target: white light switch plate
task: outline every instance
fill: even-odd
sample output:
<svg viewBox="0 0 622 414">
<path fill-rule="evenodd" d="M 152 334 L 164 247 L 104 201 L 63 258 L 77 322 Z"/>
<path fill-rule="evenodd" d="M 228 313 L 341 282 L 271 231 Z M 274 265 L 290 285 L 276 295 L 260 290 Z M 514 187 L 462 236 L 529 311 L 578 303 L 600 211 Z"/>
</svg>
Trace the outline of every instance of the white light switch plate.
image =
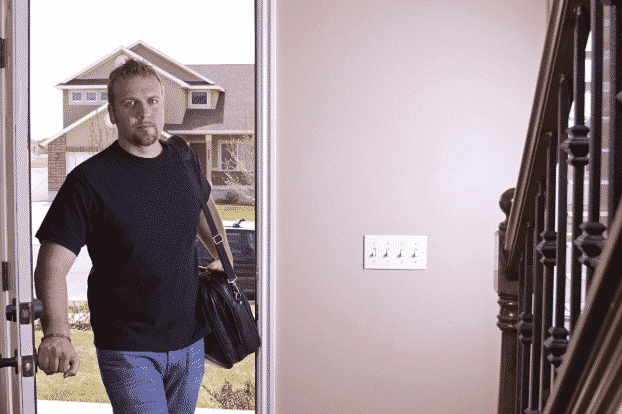
<svg viewBox="0 0 622 414">
<path fill-rule="evenodd" d="M 410 236 L 388 235 L 366 235 L 364 238 L 364 269 L 395 269 L 418 270 L 425 270 L 427 263 L 427 236 Z"/>
</svg>

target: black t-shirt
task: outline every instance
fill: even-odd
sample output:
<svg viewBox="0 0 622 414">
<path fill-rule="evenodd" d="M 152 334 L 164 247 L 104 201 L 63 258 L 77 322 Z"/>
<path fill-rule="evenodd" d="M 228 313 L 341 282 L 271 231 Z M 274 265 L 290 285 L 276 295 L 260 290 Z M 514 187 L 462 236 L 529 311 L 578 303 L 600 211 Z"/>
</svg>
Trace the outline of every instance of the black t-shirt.
<svg viewBox="0 0 622 414">
<path fill-rule="evenodd" d="M 47 240 L 62 245 L 76 254 L 86 245 L 93 264 L 88 280 L 87 293 L 95 344 L 99 349 L 164 352 L 187 347 L 210 332 L 199 298 L 199 285 L 196 254 L 193 245 L 198 229 L 200 204 L 180 154 L 164 140 L 162 153 L 154 158 L 141 158 L 126 152 L 116 141 L 107 148 L 79 165 L 69 173 L 35 236 L 41 241 Z M 203 189 L 209 194 L 210 186 L 202 173 L 197 158 L 192 156 L 193 169 L 201 177 Z"/>
</svg>

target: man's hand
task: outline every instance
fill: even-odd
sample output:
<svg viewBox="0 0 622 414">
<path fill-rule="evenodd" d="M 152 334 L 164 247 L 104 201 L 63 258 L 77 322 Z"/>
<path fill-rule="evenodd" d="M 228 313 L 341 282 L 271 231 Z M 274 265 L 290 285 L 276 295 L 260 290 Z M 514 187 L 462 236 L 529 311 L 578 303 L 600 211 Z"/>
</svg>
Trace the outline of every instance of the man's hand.
<svg viewBox="0 0 622 414">
<path fill-rule="evenodd" d="M 48 375 L 59 373 L 64 373 L 64 378 L 71 376 L 75 376 L 78 372 L 80 360 L 71 342 L 64 338 L 54 337 L 50 337 L 41 342 L 39 349 L 37 358 L 39 367 Z"/>
<path fill-rule="evenodd" d="M 206 267 L 205 273 L 204 271 L 200 276 L 202 277 L 204 276 L 216 274 L 217 275 L 219 274 L 226 278 L 226 274 L 223 267 L 222 262 L 218 259 L 217 259 L 213 261 Z"/>
<path fill-rule="evenodd" d="M 64 247 L 55 243 L 43 240 L 41 245 L 34 275 L 36 292 L 43 305 L 43 313 L 41 317 L 43 332 L 61 334 L 69 337 L 70 329 L 67 317 L 67 286 L 66 277 L 72 265 L 76 258 L 76 254 Z M 66 338 L 52 336 L 44 339 L 40 345 L 37 358 L 39 367 L 48 375 L 63 372 L 65 378 L 78 374 L 79 359 L 70 341 Z"/>
</svg>

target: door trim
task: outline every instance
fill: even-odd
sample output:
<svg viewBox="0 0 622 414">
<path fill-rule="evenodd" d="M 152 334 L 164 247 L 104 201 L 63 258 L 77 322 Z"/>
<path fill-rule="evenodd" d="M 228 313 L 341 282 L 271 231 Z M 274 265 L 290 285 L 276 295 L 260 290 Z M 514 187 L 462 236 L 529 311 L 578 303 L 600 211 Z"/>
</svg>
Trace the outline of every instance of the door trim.
<svg viewBox="0 0 622 414">
<path fill-rule="evenodd" d="M 275 377 L 276 355 L 275 339 L 276 325 L 276 226 L 277 222 L 276 199 L 276 94 L 276 0 L 257 0 L 255 4 L 256 56 L 255 68 L 256 74 L 256 128 L 257 156 L 256 167 L 257 174 L 256 185 L 257 262 L 258 277 L 257 298 L 258 325 L 263 343 L 256 357 L 256 412 L 264 414 L 276 414 L 275 393 L 276 386 Z"/>
</svg>

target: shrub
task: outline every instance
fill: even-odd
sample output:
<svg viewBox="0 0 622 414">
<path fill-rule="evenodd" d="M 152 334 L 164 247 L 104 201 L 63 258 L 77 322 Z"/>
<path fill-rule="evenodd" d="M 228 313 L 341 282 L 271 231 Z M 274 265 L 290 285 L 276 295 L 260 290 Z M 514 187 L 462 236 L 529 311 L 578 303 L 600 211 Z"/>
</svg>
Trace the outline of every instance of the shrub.
<svg viewBox="0 0 622 414">
<path fill-rule="evenodd" d="M 233 390 L 232 384 L 226 380 L 220 391 L 214 392 L 210 391 L 205 385 L 201 385 L 221 406 L 224 409 L 251 410 L 255 410 L 255 385 L 254 381 L 248 380 L 245 383 L 243 388 Z"/>
<path fill-rule="evenodd" d="M 91 331 L 92 329 L 90 322 L 90 312 L 86 301 L 68 301 L 68 321 L 71 329 L 75 329 L 85 331 Z M 34 324 L 34 329 L 38 331 L 42 330 L 40 319 L 37 319 Z"/>
<path fill-rule="evenodd" d="M 254 205 L 254 198 L 246 194 L 241 190 L 236 189 L 232 189 L 226 191 L 224 195 L 217 200 L 217 204 L 230 205 L 239 205 L 250 206 Z"/>
</svg>

